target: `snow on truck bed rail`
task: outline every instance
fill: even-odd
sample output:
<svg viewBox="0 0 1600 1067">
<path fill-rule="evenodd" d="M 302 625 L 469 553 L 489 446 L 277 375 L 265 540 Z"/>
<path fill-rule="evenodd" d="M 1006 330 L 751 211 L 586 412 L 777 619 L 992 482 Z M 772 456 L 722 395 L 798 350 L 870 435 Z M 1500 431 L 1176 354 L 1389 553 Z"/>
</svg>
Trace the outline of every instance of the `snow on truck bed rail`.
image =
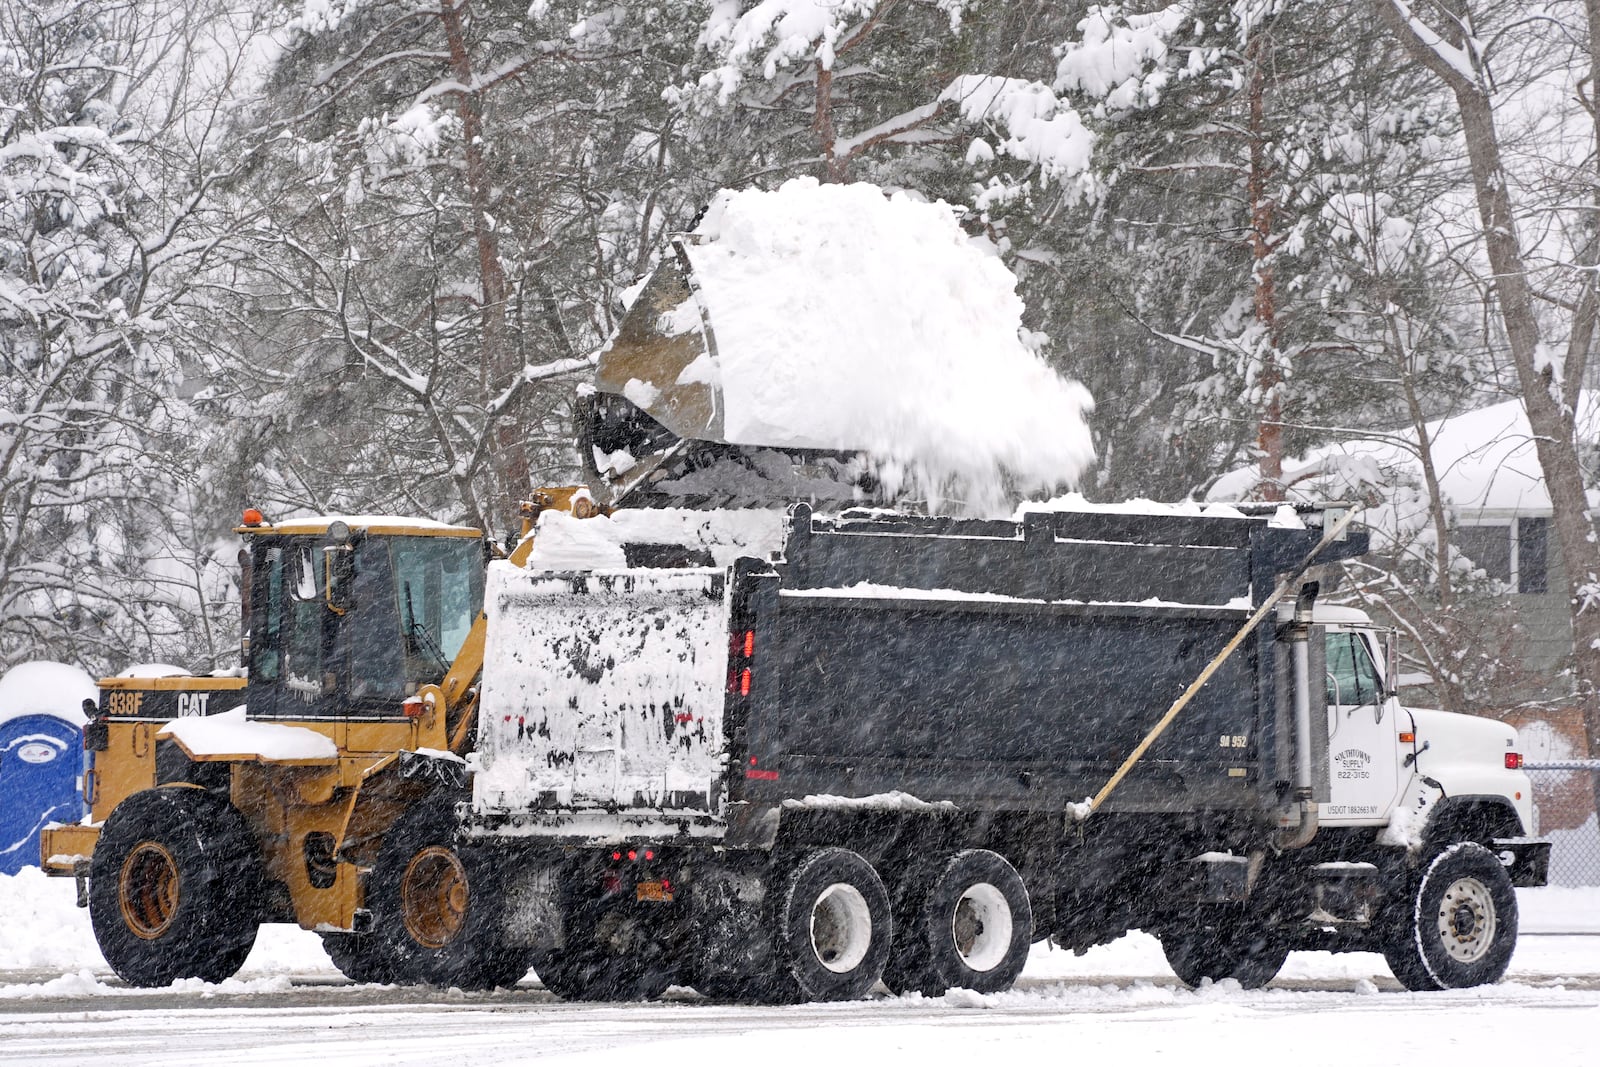
<svg viewBox="0 0 1600 1067">
<path fill-rule="evenodd" d="M 528 569 L 538 571 L 619 570 L 628 566 L 624 545 L 667 544 L 705 552 L 717 566 L 726 567 L 742 556 L 764 559 L 783 549 L 787 519 L 782 512 L 764 509 L 724 510 L 652 509 L 622 510 L 612 515 L 580 519 L 559 511 L 546 511 L 540 515 Z"/>
<path fill-rule="evenodd" d="M 800 177 L 773 191 L 724 191 L 715 199 L 686 249 L 704 312 L 715 337 L 714 365 L 698 359 L 687 372 L 722 389 L 726 440 L 741 444 L 867 451 L 884 464 L 883 477 L 934 492 L 945 486 L 973 511 L 1008 511 L 1006 478 L 1025 491 L 1073 485 L 1095 457 L 1084 417 L 1093 405 L 1086 388 L 1061 376 L 1024 342 L 1023 303 L 1015 291 L 1016 279 L 986 243 L 968 237 L 958 225 L 955 208 L 862 184 L 825 185 Z M 678 332 L 676 315 L 667 315 L 666 331 Z"/>
</svg>

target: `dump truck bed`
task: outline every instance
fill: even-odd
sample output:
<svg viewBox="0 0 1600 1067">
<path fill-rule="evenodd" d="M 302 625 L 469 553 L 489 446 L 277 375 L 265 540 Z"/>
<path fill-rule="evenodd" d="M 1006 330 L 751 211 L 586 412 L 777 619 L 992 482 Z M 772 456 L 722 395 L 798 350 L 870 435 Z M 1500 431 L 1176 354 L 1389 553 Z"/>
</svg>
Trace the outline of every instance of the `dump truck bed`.
<svg viewBox="0 0 1600 1067">
<path fill-rule="evenodd" d="M 1262 519 L 1040 513 L 1015 523 L 885 516 L 819 520 L 800 506 L 771 560 L 753 552 L 729 568 L 674 567 L 531 575 L 500 565 L 490 582 L 490 630 L 474 808 L 479 826 L 497 831 L 592 836 L 664 832 L 717 836 L 725 831 L 731 806 L 816 805 L 855 801 L 948 803 L 974 810 L 1064 810 L 1095 792 L 1267 594 L 1276 573 L 1293 568 L 1316 543 L 1320 530 L 1274 528 Z M 1118 791 L 1113 810 L 1174 811 L 1259 808 L 1276 786 L 1274 715 L 1283 666 L 1269 623 L 1226 662 Z M 1364 537 L 1330 547 L 1330 560 L 1363 551 Z"/>
</svg>

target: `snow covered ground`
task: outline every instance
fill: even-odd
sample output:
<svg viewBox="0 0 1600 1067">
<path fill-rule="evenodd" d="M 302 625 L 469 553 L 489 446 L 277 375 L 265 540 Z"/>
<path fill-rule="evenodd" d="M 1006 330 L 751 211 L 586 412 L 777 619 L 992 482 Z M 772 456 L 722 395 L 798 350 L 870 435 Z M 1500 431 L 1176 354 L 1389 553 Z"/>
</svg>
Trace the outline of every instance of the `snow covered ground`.
<svg viewBox="0 0 1600 1067">
<path fill-rule="evenodd" d="M 0 880 L 0 1063 L 235 1066 L 317 1062 L 328 1066 L 648 1063 L 652 1067 L 758 1061 L 767 1065 L 966 1064 L 976 1060 L 1075 1063 L 1181 1060 L 1185 1067 L 1291 1058 L 1300 1067 L 1361 1061 L 1379 1066 L 1441 1062 L 1460 1067 L 1538 1057 L 1539 1067 L 1591 1064 L 1600 1027 L 1600 888 L 1520 890 L 1524 935 L 1506 981 L 1497 986 L 1437 994 L 1400 992 L 1379 956 L 1296 953 L 1270 989 L 1248 992 L 1228 983 L 1193 991 L 1178 986 L 1153 939 L 1137 933 L 1081 957 L 1039 946 L 1015 991 L 985 998 L 958 990 L 936 1000 L 885 997 L 849 1004 L 749 1008 L 710 1004 L 683 990 L 654 1005 L 583 1005 L 558 1002 L 529 978 L 516 991 L 476 994 L 349 985 L 337 976 L 312 934 L 285 926 L 267 926 L 239 977 L 215 986 L 184 982 L 164 991 L 128 990 L 111 978 L 94 944 L 86 913 L 73 907 L 73 886 L 31 870 Z"/>
</svg>

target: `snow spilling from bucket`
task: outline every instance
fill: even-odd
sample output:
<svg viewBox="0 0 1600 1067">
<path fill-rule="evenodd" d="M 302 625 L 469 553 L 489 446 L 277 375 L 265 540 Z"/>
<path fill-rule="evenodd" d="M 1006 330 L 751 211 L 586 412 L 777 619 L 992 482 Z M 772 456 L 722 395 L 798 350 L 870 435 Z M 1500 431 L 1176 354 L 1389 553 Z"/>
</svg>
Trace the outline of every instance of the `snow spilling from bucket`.
<svg viewBox="0 0 1600 1067">
<path fill-rule="evenodd" d="M 1008 512 L 1020 492 L 1072 486 L 1094 458 L 1085 416 L 1093 402 L 1084 387 L 1061 377 L 1023 343 L 1022 306 L 1013 275 L 992 252 L 962 233 L 951 206 L 884 194 L 871 184 L 824 185 L 803 177 L 774 191 L 724 192 L 714 201 L 687 251 L 714 336 L 726 437 L 731 443 L 867 451 L 877 458 L 887 483 L 914 486 L 938 502 L 996 515 Z"/>
</svg>

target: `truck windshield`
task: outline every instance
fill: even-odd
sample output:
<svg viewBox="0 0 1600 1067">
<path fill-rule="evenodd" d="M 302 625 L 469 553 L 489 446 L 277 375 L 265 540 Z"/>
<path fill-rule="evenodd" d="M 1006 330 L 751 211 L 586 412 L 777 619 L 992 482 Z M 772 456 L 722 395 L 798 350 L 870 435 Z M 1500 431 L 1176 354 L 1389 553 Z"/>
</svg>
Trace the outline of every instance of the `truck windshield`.
<svg viewBox="0 0 1600 1067">
<path fill-rule="evenodd" d="M 393 541 L 393 560 L 402 636 L 405 650 L 407 680 L 417 682 L 437 681 L 457 655 L 483 604 L 484 562 L 482 545 L 475 539 L 452 537 L 409 537 Z"/>
</svg>

